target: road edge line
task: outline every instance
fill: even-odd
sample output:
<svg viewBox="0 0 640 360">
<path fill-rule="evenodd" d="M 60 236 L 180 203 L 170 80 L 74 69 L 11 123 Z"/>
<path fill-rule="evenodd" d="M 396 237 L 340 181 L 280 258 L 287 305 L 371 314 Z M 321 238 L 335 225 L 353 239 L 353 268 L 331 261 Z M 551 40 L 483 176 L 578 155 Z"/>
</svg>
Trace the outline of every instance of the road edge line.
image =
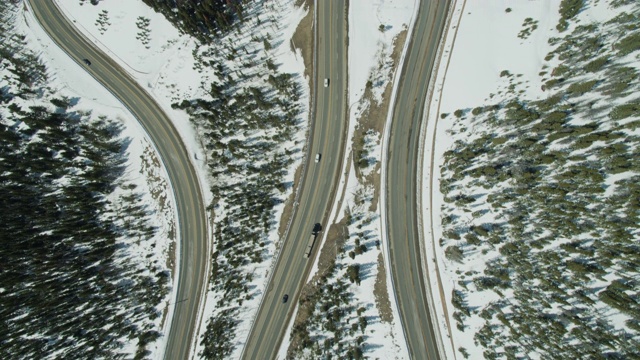
<svg viewBox="0 0 640 360">
<path fill-rule="evenodd" d="M 434 228 L 433 196 L 435 151 L 437 128 L 439 120 L 438 116 L 441 103 L 442 91 L 434 91 L 439 79 L 438 76 L 441 69 L 441 62 L 447 45 L 451 46 L 442 78 L 443 84 L 447 73 L 460 22 L 466 5 L 466 0 L 463 1 L 458 19 L 454 22 L 453 18 L 458 5 L 458 0 L 454 0 L 449 9 L 442 37 L 438 49 L 437 59 L 432 70 L 431 77 L 424 108 L 424 121 L 420 131 L 419 158 L 424 158 L 424 150 L 428 135 L 431 135 L 429 183 L 428 195 L 429 205 L 429 212 L 427 220 L 431 239 L 433 263 L 438 291 L 442 309 L 441 314 L 436 308 L 434 300 L 434 292 L 430 289 L 434 283 L 428 275 L 430 268 L 428 258 L 428 252 L 423 232 L 423 221 L 424 217 L 423 210 L 423 196 L 422 186 L 418 186 L 418 220 L 421 226 L 417 227 L 421 238 L 420 244 L 423 270 L 427 277 L 429 289 L 429 295 L 432 299 L 430 310 L 436 326 L 433 328 L 439 332 L 440 356 L 446 355 L 445 342 L 439 325 L 443 320 L 450 344 L 451 355 L 456 359 L 456 352 L 451 329 L 444 290 L 437 260 L 437 255 Z M 422 184 L 424 179 L 424 160 L 418 163 L 418 183 Z M 451 25 L 456 25 L 453 37 L 449 43 L 448 34 Z M 432 114 L 431 106 L 436 96 L 438 104 L 436 113 Z M 430 115 L 435 115 L 433 125 L 429 124 Z"/>
</svg>

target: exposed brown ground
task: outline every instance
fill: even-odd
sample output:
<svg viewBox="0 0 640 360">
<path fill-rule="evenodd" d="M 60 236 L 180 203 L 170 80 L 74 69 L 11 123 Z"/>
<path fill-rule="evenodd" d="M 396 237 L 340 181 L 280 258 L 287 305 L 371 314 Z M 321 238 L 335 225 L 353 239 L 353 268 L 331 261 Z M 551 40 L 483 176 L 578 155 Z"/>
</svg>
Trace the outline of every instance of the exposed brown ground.
<svg viewBox="0 0 640 360">
<path fill-rule="evenodd" d="M 362 140 L 367 131 L 371 129 L 380 134 L 384 133 L 383 132 L 390 105 L 390 101 L 393 83 L 389 81 L 383 93 L 383 101 L 379 104 L 375 102 L 370 89 L 366 88 L 363 96 L 364 102 L 371 104 L 358 121 L 358 125 L 354 133 L 353 144 L 354 153 L 357 155 L 362 148 Z M 358 159 L 354 158 L 354 165 L 359 179 L 365 184 L 374 186 L 374 194 L 369 211 L 376 211 L 380 192 L 380 177 L 379 173 L 380 167 L 380 163 L 376 164 L 374 169 L 369 176 L 363 177 L 357 165 Z M 394 41 L 394 47 L 391 55 L 394 62 L 394 66 L 393 71 L 396 71 L 400 57 L 407 35 L 407 31 L 405 30 L 398 34 Z"/>
<path fill-rule="evenodd" d="M 383 254 L 380 252 L 378 255 L 378 272 L 376 277 L 376 281 L 374 287 L 374 295 L 377 308 L 380 314 L 381 320 L 390 323 L 393 319 L 391 304 L 388 297 L 388 292 L 387 288 L 385 267 L 384 263 Z"/>
<path fill-rule="evenodd" d="M 291 47 L 293 51 L 296 48 L 301 50 L 305 68 L 304 76 L 311 80 L 310 89 L 313 89 L 313 79 L 311 79 L 313 72 L 313 27 L 314 11 L 313 0 L 297 0 L 296 6 L 304 5 L 305 8 L 309 10 L 307 14 L 300 22 L 291 40 Z"/>
<path fill-rule="evenodd" d="M 292 215 L 293 205 L 295 200 L 296 192 L 296 184 L 299 184 L 302 170 L 302 166 L 300 166 L 295 170 L 294 181 L 294 189 L 286 201 L 282 216 L 280 222 L 278 232 L 279 237 L 281 240 L 283 236 L 289 221 Z"/>
</svg>

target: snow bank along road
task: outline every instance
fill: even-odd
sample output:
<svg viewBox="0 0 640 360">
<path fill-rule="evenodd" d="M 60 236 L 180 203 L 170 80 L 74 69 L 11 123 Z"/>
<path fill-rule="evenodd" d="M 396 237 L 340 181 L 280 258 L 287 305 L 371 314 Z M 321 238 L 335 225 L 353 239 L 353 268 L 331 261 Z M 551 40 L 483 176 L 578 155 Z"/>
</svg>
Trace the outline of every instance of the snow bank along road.
<svg viewBox="0 0 640 360">
<path fill-rule="evenodd" d="M 425 288 L 424 276 L 429 276 L 422 273 L 421 258 L 417 225 L 417 186 L 422 186 L 417 180 L 418 145 L 424 106 L 432 68 L 435 60 L 449 5 L 449 1 L 422 1 L 420 6 L 398 87 L 394 107 L 390 135 L 385 192 L 387 207 L 386 213 L 391 265 L 396 295 L 410 354 L 413 359 L 439 359 L 437 344 L 439 340 L 436 336 L 428 305 L 429 295 Z"/>
<path fill-rule="evenodd" d="M 310 259 L 305 259 L 304 254 L 306 245 L 315 223 L 321 223 L 324 231 L 327 226 L 329 210 L 335 196 L 343 156 L 347 127 L 346 116 L 347 52 L 347 32 L 346 5 L 344 0 L 333 0 L 329 1 L 316 1 L 317 27 L 316 76 L 314 80 L 316 101 L 307 154 L 307 160 L 300 189 L 299 200 L 290 228 L 285 239 L 272 275 L 243 352 L 243 359 L 271 359 L 275 358 L 288 324 L 295 309 L 302 283 L 307 277 L 319 246 L 321 234 L 317 238 Z M 313 159 L 318 152 L 322 154 L 320 161 L 316 164 Z M 324 88 L 324 78 L 330 78 L 330 85 Z M 286 304 L 282 302 L 284 294 L 290 295 Z"/>
<path fill-rule="evenodd" d="M 86 58 L 90 60 L 92 66 L 84 66 L 90 74 L 121 101 L 142 125 L 155 145 L 167 170 L 176 200 L 179 220 L 181 254 L 177 294 L 172 324 L 167 342 L 165 359 L 188 359 L 198 313 L 198 308 L 202 293 L 209 254 L 207 243 L 206 223 L 203 200 L 196 174 L 183 143 L 170 120 L 157 103 L 127 73 L 76 30 L 67 20 L 51 0 L 29 0 L 35 16 L 48 35 L 72 58 L 79 64 L 83 64 L 82 59 Z"/>
</svg>

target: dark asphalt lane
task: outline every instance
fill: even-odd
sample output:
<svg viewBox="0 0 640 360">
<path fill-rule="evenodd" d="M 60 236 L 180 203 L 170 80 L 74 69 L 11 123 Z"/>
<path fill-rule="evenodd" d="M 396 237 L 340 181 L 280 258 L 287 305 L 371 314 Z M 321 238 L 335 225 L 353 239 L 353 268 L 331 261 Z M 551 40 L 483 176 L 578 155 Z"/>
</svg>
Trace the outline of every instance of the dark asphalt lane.
<svg viewBox="0 0 640 360">
<path fill-rule="evenodd" d="M 311 257 L 307 260 L 304 256 L 306 245 L 315 223 L 321 223 L 326 230 L 329 208 L 333 202 L 341 169 L 346 137 L 347 39 L 346 3 L 342 0 L 316 1 L 318 42 L 316 52 L 316 77 L 312 82 L 316 104 L 312 119 L 306 165 L 301 179 L 302 185 L 300 189 L 299 204 L 293 215 L 292 223 L 285 239 L 273 273 L 243 352 L 243 359 L 271 359 L 275 358 L 296 305 L 303 281 L 307 278 L 321 239 L 322 232 L 316 240 Z M 316 164 L 314 160 L 317 153 L 322 153 L 321 160 Z M 289 294 L 288 303 L 282 303 L 283 294 Z M 324 87 L 324 78 L 330 78 L 329 87 Z"/>
<path fill-rule="evenodd" d="M 431 74 L 449 5 L 449 1 L 421 1 L 398 87 L 393 112 L 389 146 L 386 187 L 383 191 L 387 199 L 387 236 L 389 240 L 391 269 L 403 328 L 406 337 L 411 358 L 416 359 L 439 359 L 437 346 L 438 342 L 433 331 L 433 321 L 428 310 L 429 298 L 424 284 L 427 274 L 422 273 L 421 261 L 417 223 L 417 185 L 417 169 L 418 153 L 419 134 L 423 116 L 423 110 Z"/>
</svg>

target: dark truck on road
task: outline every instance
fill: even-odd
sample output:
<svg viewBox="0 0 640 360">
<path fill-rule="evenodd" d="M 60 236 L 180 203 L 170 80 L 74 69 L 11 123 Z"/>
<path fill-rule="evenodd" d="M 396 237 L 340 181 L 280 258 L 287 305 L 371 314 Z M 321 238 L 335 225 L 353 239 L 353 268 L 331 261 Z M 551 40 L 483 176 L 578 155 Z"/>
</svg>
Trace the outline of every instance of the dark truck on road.
<svg viewBox="0 0 640 360">
<path fill-rule="evenodd" d="M 320 223 L 316 223 L 308 241 L 307 246 L 305 252 L 305 258 L 309 258 L 312 252 L 314 243 L 317 236 L 322 229 L 322 227 Z"/>
</svg>

